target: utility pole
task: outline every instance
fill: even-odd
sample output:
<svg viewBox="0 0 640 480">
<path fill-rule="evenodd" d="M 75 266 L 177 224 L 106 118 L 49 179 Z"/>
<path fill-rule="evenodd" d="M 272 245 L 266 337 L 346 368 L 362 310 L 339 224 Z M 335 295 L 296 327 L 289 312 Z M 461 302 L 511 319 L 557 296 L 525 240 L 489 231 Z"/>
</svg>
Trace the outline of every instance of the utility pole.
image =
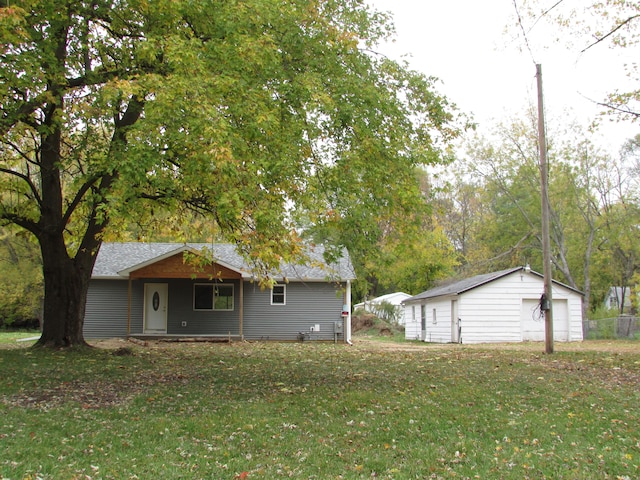
<svg viewBox="0 0 640 480">
<path fill-rule="evenodd" d="M 545 130 L 543 97 L 542 80 L 542 69 L 540 64 L 536 64 L 536 72 L 538 95 L 538 127 L 540 160 L 542 223 L 542 238 L 543 260 L 544 286 L 544 293 L 539 305 L 545 316 L 545 353 L 550 354 L 554 352 L 553 336 L 552 281 L 550 245 L 549 220 L 550 213 L 548 194 L 548 181 L 547 148 Z"/>
</svg>

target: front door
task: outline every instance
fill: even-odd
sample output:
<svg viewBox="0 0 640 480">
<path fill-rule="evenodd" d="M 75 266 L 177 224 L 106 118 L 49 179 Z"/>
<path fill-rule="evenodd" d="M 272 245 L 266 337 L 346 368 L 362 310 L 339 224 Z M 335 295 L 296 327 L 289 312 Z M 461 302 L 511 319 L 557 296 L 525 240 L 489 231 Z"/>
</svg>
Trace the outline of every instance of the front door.
<svg viewBox="0 0 640 480">
<path fill-rule="evenodd" d="M 144 307 L 144 334 L 164 334 L 167 330 L 167 316 L 168 294 L 168 285 L 165 283 L 147 283 L 144 287 L 144 296 L 145 300 Z"/>
</svg>

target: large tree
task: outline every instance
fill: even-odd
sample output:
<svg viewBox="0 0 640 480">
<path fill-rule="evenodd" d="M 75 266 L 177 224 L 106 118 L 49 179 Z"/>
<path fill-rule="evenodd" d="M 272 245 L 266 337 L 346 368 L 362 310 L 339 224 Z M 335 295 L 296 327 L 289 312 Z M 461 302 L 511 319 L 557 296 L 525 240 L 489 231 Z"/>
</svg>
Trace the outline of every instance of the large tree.
<svg viewBox="0 0 640 480">
<path fill-rule="evenodd" d="M 416 165 L 438 161 L 439 145 L 456 133 L 446 100 L 433 92 L 433 80 L 374 53 L 371 48 L 393 31 L 387 16 L 371 11 L 362 0 L 153 0 L 20 0 L 0 3 L 0 222 L 14 224 L 35 235 L 41 250 L 45 290 L 42 346 L 84 345 L 83 318 L 89 278 L 101 242 L 135 220 L 141 226 L 152 216 L 174 221 L 184 207 L 208 214 L 213 233 L 234 242 L 263 275 L 281 260 L 288 260 L 302 253 L 291 212 L 304 210 L 315 225 L 328 221 L 343 228 L 367 228 L 382 217 L 402 221 L 403 215 L 424 207 L 414 174 Z M 371 246 L 377 242 L 375 234 L 367 238 Z"/>
</svg>

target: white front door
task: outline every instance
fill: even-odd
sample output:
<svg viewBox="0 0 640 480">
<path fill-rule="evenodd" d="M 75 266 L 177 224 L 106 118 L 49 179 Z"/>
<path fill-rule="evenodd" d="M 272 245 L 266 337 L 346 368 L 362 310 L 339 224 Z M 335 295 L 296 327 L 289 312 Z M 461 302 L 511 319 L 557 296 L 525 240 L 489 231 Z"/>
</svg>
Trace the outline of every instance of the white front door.
<svg viewBox="0 0 640 480">
<path fill-rule="evenodd" d="M 168 284 L 164 283 L 147 283 L 144 287 L 144 333 L 159 334 L 166 333 L 167 327 Z"/>
</svg>

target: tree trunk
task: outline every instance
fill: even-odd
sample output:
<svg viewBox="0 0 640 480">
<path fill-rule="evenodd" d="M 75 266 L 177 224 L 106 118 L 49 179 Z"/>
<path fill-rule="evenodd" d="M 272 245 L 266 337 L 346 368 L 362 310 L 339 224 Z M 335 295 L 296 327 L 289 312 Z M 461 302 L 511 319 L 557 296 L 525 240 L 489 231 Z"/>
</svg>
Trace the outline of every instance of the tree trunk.
<svg viewBox="0 0 640 480">
<path fill-rule="evenodd" d="M 49 242 L 41 242 L 45 290 L 44 301 L 42 335 L 36 346 L 54 348 L 87 346 L 83 333 L 85 306 L 89 282 L 93 266 L 95 255 L 78 254 L 75 258 L 70 258 L 64 244 L 64 240 L 61 234 L 59 239 L 53 239 Z"/>
</svg>

